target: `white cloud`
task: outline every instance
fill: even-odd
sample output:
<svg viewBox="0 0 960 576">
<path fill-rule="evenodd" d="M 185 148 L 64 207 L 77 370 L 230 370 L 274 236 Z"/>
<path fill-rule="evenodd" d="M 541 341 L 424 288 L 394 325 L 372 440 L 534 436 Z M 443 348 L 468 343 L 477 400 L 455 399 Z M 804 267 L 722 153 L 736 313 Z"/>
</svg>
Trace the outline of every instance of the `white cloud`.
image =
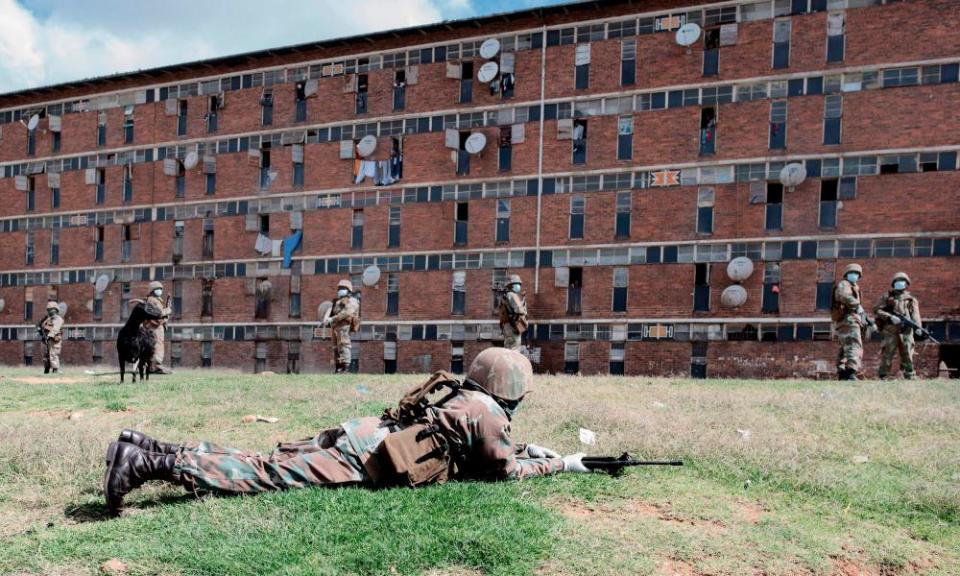
<svg viewBox="0 0 960 576">
<path fill-rule="evenodd" d="M 268 3 L 260 0 L 169 0 L 163 3 L 149 4 L 119 0 L 93 0 L 59 3 L 52 0 L 23 0 L 27 7 L 15 0 L 0 0 L 0 93 L 32 87 L 261 49 L 436 22 L 445 18 L 467 16 L 472 9 L 470 0 L 354 0 L 348 4 L 335 0 L 290 0 L 273 5 L 281 9 L 264 10 Z"/>
</svg>

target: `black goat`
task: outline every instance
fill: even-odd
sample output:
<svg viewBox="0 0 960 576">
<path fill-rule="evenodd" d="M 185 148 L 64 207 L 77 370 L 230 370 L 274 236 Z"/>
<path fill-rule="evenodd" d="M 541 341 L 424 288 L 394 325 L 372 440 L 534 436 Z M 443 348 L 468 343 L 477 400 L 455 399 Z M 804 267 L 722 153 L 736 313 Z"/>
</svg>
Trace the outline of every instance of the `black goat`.
<svg viewBox="0 0 960 576">
<path fill-rule="evenodd" d="M 132 380 L 136 383 L 138 371 L 141 381 L 149 378 L 149 364 L 154 353 L 156 342 L 153 328 L 145 325 L 144 323 L 151 320 L 158 320 L 163 312 L 154 306 L 149 306 L 142 302 L 134 307 L 124 326 L 120 329 L 117 339 L 117 350 L 122 384 L 124 380 L 126 363 L 133 363 Z"/>
</svg>

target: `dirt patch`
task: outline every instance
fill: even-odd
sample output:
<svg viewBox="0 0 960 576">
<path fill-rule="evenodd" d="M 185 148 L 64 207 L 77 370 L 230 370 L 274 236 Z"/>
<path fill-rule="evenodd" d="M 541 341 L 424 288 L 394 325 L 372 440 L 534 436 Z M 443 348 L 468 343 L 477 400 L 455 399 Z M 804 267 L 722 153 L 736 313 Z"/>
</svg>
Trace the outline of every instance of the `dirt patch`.
<svg viewBox="0 0 960 576">
<path fill-rule="evenodd" d="M 575 502 L 563 502 L 562 511 L 565 516 L 579 519 L 595 517 L 618 520 L 640 516 L 654 518 L 666 523 L 718 530 L 725 530 L 726 526 L 718 520 L 710 520 L 682 517 L 672 512 L 669 506 L 642 501 L 630 500 L 623 506 L 606 505 L 597 503 Z"/>
<path fill-rule="evenodd" d="M 663 576 L 703 576 L 704 573 L 698 571 L 688 563 L 680 560 L 670 558 L 666 560 L 659 565 L 657 573 Z"/>
<path fill-rule="evenodd" d="M 27 384 L 74 384 L 91 382 L 89 378 L 75 377 L 55 377 L 37 376 L 35 377 L 29 376 L 10 378 L 15 382 Z"/>
<path fill-rule="evenodd" d="M 738 501 L 736 504 L 737 515 L 746 522 L 750 524 L 758 524 L 763 517 L 766 511 L 762 506 L 754 502 Z"/>
<path fill-rule="evenodd" d="M 834 566 L 831 575 L 834 576 L 881 576 L 881 574 L 876 568 L 859 564 L 851 560 L 843 559 L 834 559 Z"/>
</svg>

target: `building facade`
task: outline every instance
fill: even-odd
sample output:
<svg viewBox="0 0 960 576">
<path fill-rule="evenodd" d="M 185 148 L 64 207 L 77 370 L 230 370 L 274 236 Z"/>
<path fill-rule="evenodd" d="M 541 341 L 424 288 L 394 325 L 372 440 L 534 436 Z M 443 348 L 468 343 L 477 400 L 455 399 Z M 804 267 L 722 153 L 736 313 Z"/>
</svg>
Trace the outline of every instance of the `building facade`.
<svg viewBox="0 0 960 576">
<path fill-rule="evenodd" d="M 764 377 L 832 375 L 836 350 L 829 323 L 830 287 L 846 262 L 862 262 L 865 299 L 871 308 L 899 269 L 910 273 L 926 324 L 944 345 L 918 345 L 921 373 L 960 363 L 960 137 L 955 129 L 960 92 L 960 5 L 957 1 L 781 0 L 708 2 L 633 1 L 572 4 L 252 53 L 0 95 L 0 363 L 40 363 L 34 327 L 48 298 L 67 304 L 65 364 L 115 363 L 114 338 L 134 299 L 144 298 L 149 280 L 163 281 L 173 308 L 166 344 L 171 365 L 313 372 L 333 370 L 328 332 L 318 326 L 317 309 L 344 276 L 361 288 L 363 327 L 355 339 L 355 368 L 364 372 L 461 370 L 481 348 L 498 344 L 495 287 L 514 272 L 523 278 L 532 321 L 525 340 L 540 371 Z M 735 283 L 726 269 L 737 256 L 751 259 L 753 274 Z M 780 182 L 787 164 L 802 166 L 807 178 L 793 187 Z M 868 374 L 875 373 L 878 342 L 866 348 Z M 676 30 L 683 24 L 699 25 L 682 46 Z M 362 285 L 362 272 L 375 266 L 377 283 Z"/>
</svg>

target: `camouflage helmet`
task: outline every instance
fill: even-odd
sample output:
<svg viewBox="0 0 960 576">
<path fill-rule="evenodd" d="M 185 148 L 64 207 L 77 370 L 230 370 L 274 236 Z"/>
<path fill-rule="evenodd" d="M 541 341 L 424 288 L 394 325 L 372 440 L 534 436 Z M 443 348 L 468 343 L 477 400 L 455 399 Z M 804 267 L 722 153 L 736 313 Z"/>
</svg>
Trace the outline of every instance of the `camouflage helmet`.
<svg viewBox="0 0 960 576">
<path fill-rule="evenodd" d="M 909 276 L 904 272 L 900 271 L 895 274 L 891 280 L 891 285 L 898 280 L 902 280 L 906 281 L 908 287 L 911 283 Z"/>
<path fill-rule="evenodd" d="M 161 282 L 157 281 L 152 281 L 151 283 L 150 281 L 148 288 L 150 292 L 154 292 L 153 291 L 158 289 L 162 290 L 163 286 Z"/>
<path fill-rule="evenodd" d="M 515 284 L 522 285 L 522 281 L 519 275 L 515 274 L 513 274 L 509 276 L 508 281 L 506 285 L 509 286 Z"/>
<path fill-rule="evenodd" d="M 846 276 L 849 272 L 854 272 L 858 274 L 862 277 L 863 273 L 862 267 L 860 264 L 852 263 L 846 266 L 843 271 L 843 276 Z"/>
<path fill-rule="evenodd" d="M 337 287 L 338 290 L 344 288 L 353 293 L 353 287 L 351 281 L 347 279 L 343 279 L 338 282 Z"/>
<path fill-rule="evenodd" d="M 529 360 L 519 352 L 503 348 L 487 348 L 475 357 L 468 370 L 466 380 L 479 387 L 492 396 L 507 401 L 517 401 L 523 398 L 531 384 L 533 372 Z"/>
<path fill-rule="evenodd" d="M 59 313 L 59 305 L 57 302 L 53 301 L 48 301 L 46 305 L 46 310 L 48 311 L 54 309 L 52 310 L 57 310 Z"/>
</svg>

